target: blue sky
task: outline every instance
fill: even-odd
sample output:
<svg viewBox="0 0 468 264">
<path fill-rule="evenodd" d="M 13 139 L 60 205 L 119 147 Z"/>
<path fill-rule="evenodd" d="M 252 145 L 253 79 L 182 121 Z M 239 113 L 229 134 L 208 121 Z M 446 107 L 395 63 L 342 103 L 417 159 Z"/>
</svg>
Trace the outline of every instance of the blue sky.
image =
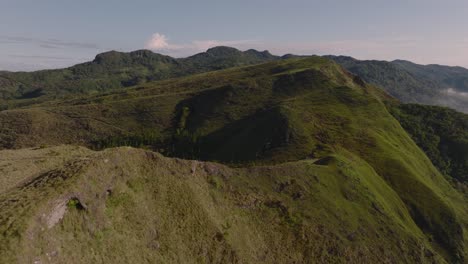
<svg viewBox="0 0 468 264">
<path fill-rule="evenodd" d="M 242 49 L 255 48 L 261 50 L 269 50 L 275 54 L 293 53 L 298 54 L 325 54 L 348 55 L 363 59 L 405 59 L 425 64 L 434 63 L 468 67 L 468 1 L 458 0 L 391 0 L 337 0 L 319 1 L 291 0 L 287 1 L 239 0 L 158 1 L 140 0 L 127 1 L 93 0 L 0 0 L 0 70 L 30 70 L 63 67 L 90 60 L 98 53 L 109 50 L 129 51 L 146 48 L 165 54 L 181 57 L 203 51 L 212 46 L 221 45 L 233 46 Z"/>
</svg>

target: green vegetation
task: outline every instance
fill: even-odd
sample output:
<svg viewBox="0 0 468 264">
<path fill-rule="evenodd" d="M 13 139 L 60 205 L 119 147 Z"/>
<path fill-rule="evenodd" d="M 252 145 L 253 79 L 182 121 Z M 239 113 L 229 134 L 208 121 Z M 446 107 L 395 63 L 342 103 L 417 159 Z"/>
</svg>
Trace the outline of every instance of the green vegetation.
<svg viewBox="0 0 468 264">
<path fill-rule="evenodd" d="M 427 106 L 411 104 L 403 104 L 392 109 L 392 114 L 399 120 L 401 124 L 421 149 L 423 149 L 434 165 L 444 174 L 467 186 L 468 182 L 468 116 L 450 109 L 434 106 Z"/>
<path fill-rule="evenodd" d="M 162 139 L 161 139 L 160 135 L 153 133 L 146 133 L 142 134 L 136 134 L 125 136 L 115 136 L 98 140 L 90 142 L 91 146 L 90 147 L 96 150 L 101 150 L 107 148 L 122 146 L 128 146 L 142 148 L 154 148 L 155 146 L 159 146 L 163 145 Z"/>
<path fill-rule="evenodd" d="M 82 204 L 81 203 L 78 198 L 74 198 L 70 199 L 67 203 L 68 208 L 71 209 L 84 210 L 84 208 Z"/>
<path fill-rule="evenodd" d="M 10 184 L 0 195 L 0 262 L 27 262 L 53 260 L 60 263 L 72 259 L 79 263 L 102 262 L 155 262 L 276 263 L 314 261 L 318 263 L 465 263 L 468 252 L 467 234 L 468 220 L 467 197 L 455 190 L 403 128 L 420 123 L 420 132 L 425 119 L 416 119 L 420 115 L 403 105 L 395 108 L 396 101 L 376 87 L 369 85 L 326 58 L 313 56 L 306 58 L 294 58 L 146 83 L 128 89 L 66 99 L 50 100 L 0 112 L 0 147 L 19 148 L 66 144 L 81 145 L 101 149 L 118 145 L 144 146 L 174 158 L 166 158 L 153 152 L 129 148 L 108 149 L 98 152 L 89 151 L 61 166 L 34 169 L 21 181 L 9 180 Z M 26 149 L 1 151 L 18 158 L 5 158 L 3 164 L 6 175 L 13 175 L 17 160 L 46 149 Z M 437 123 L 453 132 L 466 130 L 455 118 L 447 123 Z M 65 210 L 74 198 L 84 210 Z M 58 155 L 73 152 L 72 147 L 57 147 Z M 221 162 L 229 166 L 199 160 Z M 446 130 L 434 130 L 436 135 Z"/>
</svg>

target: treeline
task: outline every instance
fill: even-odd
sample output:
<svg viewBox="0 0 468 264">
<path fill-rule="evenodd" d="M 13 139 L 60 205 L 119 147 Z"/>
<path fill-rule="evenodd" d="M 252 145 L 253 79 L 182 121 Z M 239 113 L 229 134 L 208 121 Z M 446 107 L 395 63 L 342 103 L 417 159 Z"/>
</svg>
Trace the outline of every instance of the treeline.
<svg viewBox="0 0 468 264">
<path fill-rule="evenodd" d="M 154 150 L 157 150 L 161 151 L 161 147 L 163 144 L 163 140 L 160 134 L 156 133 L 142 133 L 144 134 L 125 135 L 121 135 L 108 137 L 104 139 L 100 139 L 92 141 L 91 145 L 92 149 L 96 150 L 100 150 L 108 148 L 124 146 L 136 147 L 141 148 L 146 148 Z"/>
<path fill-rule="evenodd" d="M 390 110 L 393 115 L 410 135 L 420 148 L 424 150 L 426 154 L 437 168 L 444 174 L 467 186 L 468 186 L 468 115 L 456 111 L 448 108 L 413 104 L 403 104 Z"/>
</svg>

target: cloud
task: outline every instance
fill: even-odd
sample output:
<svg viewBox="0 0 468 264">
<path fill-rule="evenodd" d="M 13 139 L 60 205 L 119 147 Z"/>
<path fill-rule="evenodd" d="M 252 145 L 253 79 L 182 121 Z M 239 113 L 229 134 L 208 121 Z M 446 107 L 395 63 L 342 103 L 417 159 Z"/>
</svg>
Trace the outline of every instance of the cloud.
<svg viewBox="0 0 468 264">
<path fill-rule="evenodd" d="M 448 88 L 446 91 L 447 94 L 451 96 L 459 97 L 463 97 L 468 98 L 468 92 L 462 92 L 455 90 L 457 89 L 452 88 Z"/>
<path fill-rule="evenodd" d="M 31 59 L 48 60 L 72 60 L 75 58 L 68 57 L 52 56 L 34 55 L 9 55 L 9 57 L 16 58 L 24 58 Z"/>
<path fill-rule="evenodd" d="M 36 44 L 43 48 L 52 49 L 72 48 L 87 49 L 99 49 L 98 45 L 93 43 L 81 42 L 67 41 L 55 39 L 45 39 L 35 38 L 16 36 L 0 36 L 0 44 Z"/>
<path fill-rule="evenodd" d="M 247 46 L 252 45 L 259 41 L 253 40 L 230 40 L 226 41 L 216 40 L 194 40 L 190 42 L 186 43 L 171 43 L 166 35 L 159 33 L 154 33 L 145 43 L 144 47 L 151 50 L 161 52 L 174 56 L 181 56 L 192 55 L 195 53 L 205 51 L 210 48 L 218 46 L 230 46 L 238 48 L 249 47 Z"/>
<path fill-rule="evenodd" d="M 169 45 L 168 40 L 168 39 L 165 35 L 158 33 L 154 33 L 151 38 L 146 42 L 145 47 L 147 49 L 155 50 L 159 50 L 172 49 L 173 47 Z"/>
</svg>

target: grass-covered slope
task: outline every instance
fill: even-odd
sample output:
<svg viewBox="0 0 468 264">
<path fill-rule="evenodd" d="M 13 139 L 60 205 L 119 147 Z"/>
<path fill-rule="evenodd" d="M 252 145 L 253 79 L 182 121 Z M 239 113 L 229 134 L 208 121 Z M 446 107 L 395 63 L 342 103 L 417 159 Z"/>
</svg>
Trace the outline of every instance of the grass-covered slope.
<svg viewBox="0 0 468 264">
<path fill-rule="evenodd" d="M 78 155 L 61 165 L 53 164 L 33 170 L 23 171 L 26 179 L 13 179 L 5 190 L 0 193 L 0 261 L 6 263 L 160 263 L 353 263 L 443 263 L 454 259 L 443 259 L 415 223 L 401 197 L 367 162 L 344 150 L 320 160 L 307 160 L 271 166 L 232 169 L 220 164 L 166 158 L 158 154 L 130 148 L 110 149 L 103 152 L 94 152 L 74 147 L 56 147 L 51 149 L 28 149 L 0 152 L 0 163 L 3 171 L 2 178 L 11 177 L 16 170 L 25 170 L 18 164 L 36 156 L 35 165 L 56 155 Z"/>
<path fill-rule="evenodd" d="M 21 109 L 8 110 L 0 112 L 0 119 L 3 125 L 0 129 L 0 145 L 4 148 L 13 148 L 65 143 L 82 144 L 89 146 L 100 143 L 105 146 L 116 144 L 133 143 L 146 143 L 151 140 L 157 148 L 166 147 L 166 151 L 177 152 L 179 146 L 188 142 L 190 147 L 203 142 L 198 140 L 221 128 L 227 129 L 250 117 L 266 116 L 262 113 L 272 112 L 275 119 L 285 104 L 307 95 L 318 93 L 340 104 L 348 103 L 335 101 L 339 97 L 345 100 L 351 86 L 358 93 L 381 93 L 375 89 L 367 90 L 359 85 L 359 80 L 347 75 L 335 64 L 328 60 L 316 57 L 306 59 L 294 59 L 247 67 L 207 73 L 176 79 L 149 83 L 122 91 L 81 98 L 52 101 Z M 180 155 L 199 155 L 191 150 Z"/>
<path fill-rule="evenodd" d="M 74 143 L 82 141 L 96 141 L 108 139 L 113 140 L 119 137 L 134 137 L 149 134 L 171 140 L 178 125 L 181 108 L 179 104 L 185 100 L 189 100 L 207 93 L 221 92 L 239 87 L 238 91 L 245 91 L 257 82 L 261 83 L 257 88 L 253 87 L 253 91 L 259 93 L 256 99 L 266 101 L 270 99 L 261 97 L 271 81 L 272 71 L 276 69 L 279 73 L 296 67 L 290 63 L 285 63 L 285 69 L 280 69 L 282 63 L 273 63 L 266 66 L 252 67 L 215 72 L 141 85 L 124 91 L 98 95 L 81 99 L 60 100 L 25 109 L 18 109 L 2 111 L 0 119 L 4 125 L 1 129 L 2 145 L 6 147 L 18 147 L 42 144 L 69 143 Z M 203 102 L 208 105 L 215 104 L 215 100 Z M 250 108 L 259 108 L 254 103 Z"/>
<path fill-rule="evenodd" d="M 463 263 L 467 255 L 466 230 L 468 220 L 466 198 L 454 190 L 388 111 L 383 101 L 391 100 L 386 94 L 344 71 L 340 66 L 324 58 L 312 57 L 304 59 L 296 58 L 259 65 L 213 72 L 146 84 L 123 91 L 63 101 L 52 101 L 27 108 L 0 112 L 0 141 L 4 149 L 67 143 L 103 148 L 118 145 L 146 146 L 171 156 L 224 162 L 239 167 L 247 165 L 265 165 L 259 168 L 231 169 L 217 165 L 205 172 L 205 179 L 186 175 L 199 170 L 190 162 L 171 160 L 178 165 L 167 170 L 161 165 L 153 166 L 146 158 L 155 155 L 144 152 L 122 154 L 118 162 L 89 174 L 88 184 L 67 184 L 71 194 L 98 190 L 100 177 L 122 175 L 122 196 L 118 198 L 116 211 L 102 199 L 79 198 L 81 204 L 97 203 L 97 209 L 82 210 L 69 220 L 64 218 L 61 229 L 41 237 L 25 256 L 37 256 L 41 245 L 60 245 L 71 232 L 100 252 L 85 255 L 103 259 L 110 252 L 121 251 L 118 243 L 130 243 L 143 251 L 124 250 L 128 258 L 159 258 L 167 261 L 182 262 L 175 256 L 202 256 L 213 262 L 288 262 L 315 259 L 319 262 L 438 262 Z M 5 211 L 31 207 L 8 200 L 26 201 L 30 198 L 7 198 L 29 193 L 13 189 L 4 196 Z M 138 239 L 152 233 L 155 240 L 169 230 L 178 230 L 160 239 L 175 242 L 154 244 L 155 252 L 140 245 L 150 241 Z M 92 236 L 84 236 L 95 231 L 99 216 L 109 220 L 110 235 L 105 232 Z M 50 194 L 51 199 L 62 199 L 48 191 L 35 192 L 33 188 L 32 200 L 39 194 Z M 43 176 L 40 181 L 51 179 L 59 184 L 65 176 Z M 27 225 L 23 223 L 16 235 L 22 238 Z M 70 250 L 67 255 L 77 254 L 88 249 Z M 227 176 L 212 178 L 219 172 L 224 170 Z M 164 183 L 151 183 L 160 179 L 154 175 L 163 176 Z M 143 157 L 143 161 L 133 160 L 134 156 Z M 124 173 L 114 167 L 125 166 Z M 193 243 L 198 238 L 207 243 Z M 223 233 L 231 228 L 227 239 Z M 6 235 L 7 239 L 14 235 L 13 231 Z M 62 175 L 60 171 L 51 175 Z"/>
</svg>

